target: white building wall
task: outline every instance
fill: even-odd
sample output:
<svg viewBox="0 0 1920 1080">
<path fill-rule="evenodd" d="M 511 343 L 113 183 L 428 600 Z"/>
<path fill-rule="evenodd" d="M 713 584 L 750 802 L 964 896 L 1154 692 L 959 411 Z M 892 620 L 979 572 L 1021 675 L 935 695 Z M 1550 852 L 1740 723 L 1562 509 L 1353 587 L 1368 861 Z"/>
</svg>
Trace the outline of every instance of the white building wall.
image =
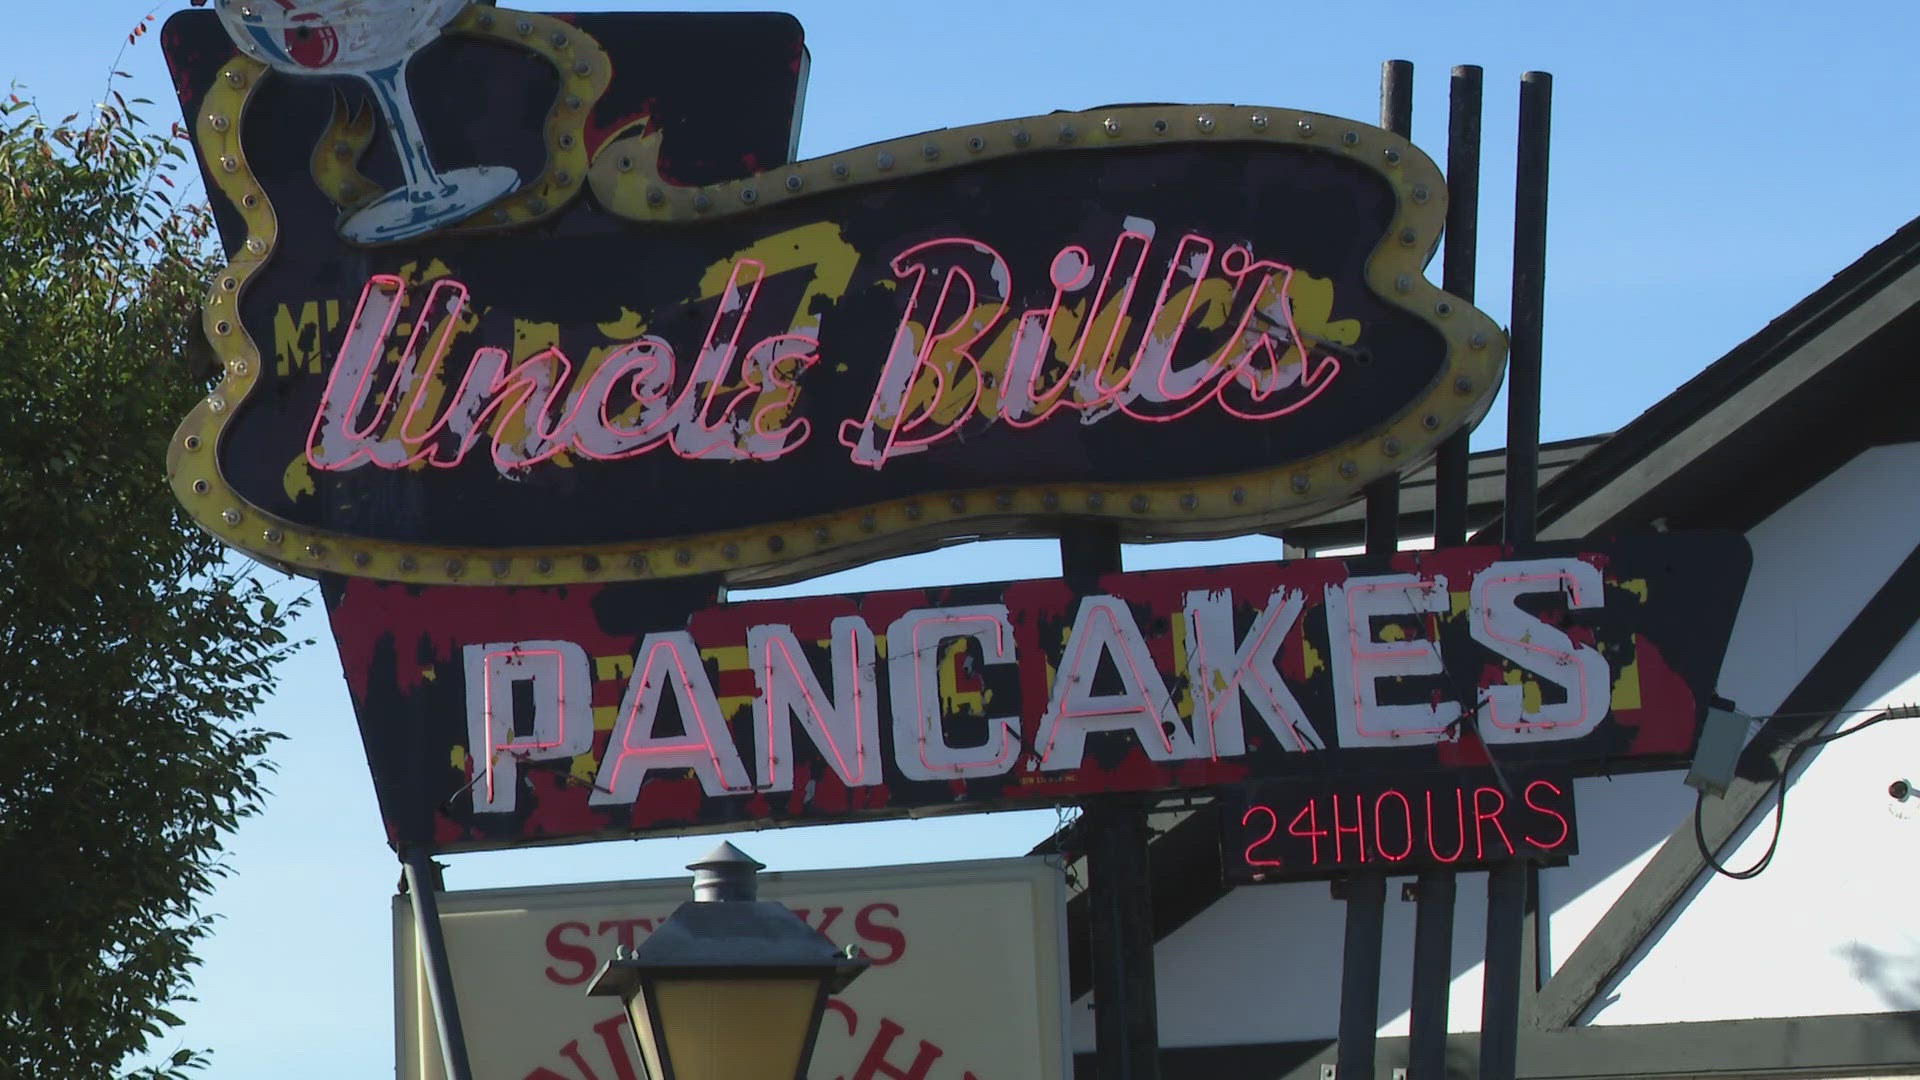
<svg viewBox="0 0 1920 1080">
<path fill-rule="evenodd" d="M 1791 789 L 1781 851 L 1766 874 L 1752 881 L 1704 880 L 1606 996 L 1591 1023 L 1622 1024 L 1920 1009 L 1920 815 L 1895 817 L 1885 788 L 1898 775 L 1920 781 L 1920 720 L 1892 722 L 1809 755 Z M 1722 673 L 1719 690 L 1751 716 L 1772 712 L 1920 540 L 1920 499 L 1888 496 L 1920 489 L 1920 443 L 1867 450 L 1749 532 L 1755 564 Z M 1321 882 L 1239 888 L 1159 944 L 1155 956 L 1162 1044 L 1171 1048 L 1331 1037 L 1336 1033 L 1344 909 Z M 1692 809 L 1694 795 L 1675 772 L 1580 780 L 1577 789 L 1582 851 L 1568 866 L 1542 872 L 1545 960 L 1549 970 L 1560 965 Z M 1450 1031 L 1478 1029 L 1485 911 L 1485 874 L 1459 876 Z M 1414 908 L 1391 887 L 1385 929 L 1381 1035 L 1407 1034 Z M 1920 701 L 1920 632 L 1901 645 L 1848 708 Z M 1075 1049 L 1092 1049 L 1092 1010 L 1085 996 L 1072 1006 Z M 1726 856 L 1732 866 L 1747 866 L 1764 848 L 1771 826 Z"/>
</svg>

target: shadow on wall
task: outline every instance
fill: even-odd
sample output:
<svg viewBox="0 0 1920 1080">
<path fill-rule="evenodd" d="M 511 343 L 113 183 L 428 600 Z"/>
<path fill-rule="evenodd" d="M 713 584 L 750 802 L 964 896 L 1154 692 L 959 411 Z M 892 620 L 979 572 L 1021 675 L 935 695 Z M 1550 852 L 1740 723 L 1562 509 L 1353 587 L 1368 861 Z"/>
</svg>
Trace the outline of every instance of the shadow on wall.
<svg viewBox="0 0 1920 1080">
<path fill-rule="evenodd" d="M 1857 942 L 1839 948 L 1836 952 L 1849 963 L 1855 978 L 1871 990 L 1891 1009 L 1903 1012 L 1920 1012 L 1920 949 L 1903 955 L 1878 949 Z M 1909 1019 L 1910 1024 L 1920 1031 L 1920 1015 Z"/>
</svg>

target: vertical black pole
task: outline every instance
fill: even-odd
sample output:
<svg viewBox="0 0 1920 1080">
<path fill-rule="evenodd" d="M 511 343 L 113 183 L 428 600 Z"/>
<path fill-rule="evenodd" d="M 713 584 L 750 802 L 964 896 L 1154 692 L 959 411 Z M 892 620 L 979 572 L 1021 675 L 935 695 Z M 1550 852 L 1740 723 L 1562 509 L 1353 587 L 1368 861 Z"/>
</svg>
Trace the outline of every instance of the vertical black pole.
<svg viewBox="0 0 1920 1080">
<path fill-rule="evenodd" d="M 1096 1038 L 1096 1075 L 1103 1080 L 1158 1080 L 1160 1075 L 1153 929 L 1148 866 L 1149 831 L 1145 803 L 1124 796 L 1090 800 L 1083 810 L 1082 827 L 1086 852 Z M 1079 522 L 1062 529 L 1060 546 L 1063 577 L 1077 594 L 1095 592 L 1099 576 L 1122 570 L 1118 528 L 1101 522 Z"/>
<path fill-rule="evenodd" d="M 1449 1015 L 1453 933 L 1457 881 L 1453 871 L 1423 871 L 1418 877 L 1409 1041 L 1409 1080 L 1440 1080 L 1445 1076 L 1446 1042 Z"/>
<path fill-rule="evenodd" d="M 1341 1079 L 1371 1080 L 1375 1068 L 1386 879 L 1383 873 L 1363 870 L 1346 878 L 1346 914 L 1336 1072 Z M 1398 548 L 1399 478 L 1396 473 L 1374 482 L 1366 487 L 1366 548 L 1368 555 L 1389 556 Z M 1403 137 L 1411 136 L 1413 65 L 1410 61 L 1394 60 L 1382 64 L 1380 104 L 1381 127 Z"/>
<path fill-rule="evenodd" d="M 1527 72 L 1521 79 L 1515 218 L 1511 341 L 1508 380 L 1509 410 L 1506 463 L 1505 540 L 1510 545 L 1528 544 L 1534 539 L 1537 516 L 1537 478 L 1541 396 L 1551 95 L 1551 76 L 1543 72 Z"/>
<path fill-rule="evenodd" d="M 439 883 L 428 853 L 422 849 L 410 847 L 403 852 L 402 861 L 419 945 L 422 951 L 446 1080 L 473 1080 L 454 990 L 446 945 L 442 930 L 436 895 Z"/>
<path fill-rule="evenodd" d="M 1412 979 L 1408 1074 L 1416 1080 L 1441 1080 L 1445 1075 L 1457 879 L 1453 871 L 1437 870 L 1420 873 L 1416 887 L 1416 918 Z M 1482 68 L 1462 64 L 1452 69 L 1447 160 L 1449 199 L 1442 288 L 1468 302 L 1475 297 L 1482 99 Z M 1435 541 L 1437 548 L 1464 544 L 1467 533 L 1469 432 L 1460 431 L 1443 442 L 1436 463 L 1435 508 Z"/>
<path fill-rule="evenodd" d="M 1468 302 L 1475 298 L 1483 74 L 1479 66 L 1463 64 L 1452 69 L 1447 160 L 1448 212 L 1445 230 L 1442 289 Z M 1443 441 L 1436 460 L 1435 510 L 1435 543 L 1437 548 L 1464 544 L 1467 533 L 1469 450 L 1469 432 L 1463 430 Z"/>
<path fill-rule="evenodd" d="M 1480 1080 L 1514 1080 L 1517 1075 L 1517 1047 L 1522 993 L 1523 963 L 1523 934 L 1527 896 L 1528 866 L 1523 862 L 1512 862 L 1496 866 L 1489 872 L 1487 927 L 1480 1050 Z"/>
<path fill-rule="evenodd" d="M 1516 194 L 1506 493 L 1504 512 L 1505 542 L 1518 547 L 1535 539 L 1543 332 L 1551 94 L 1551 75 L 1530 71 L 1521 78 Z M 1538 977 L 1524 969 L 1529 873 L 1525 863 L 1498 866 L 1489 873 L 1487 938 L 1480 1059 L 1481 1080 L 1514 1080 L 1517 1068 L 1517 1047 L 1524 980 Z"/>
</svg>

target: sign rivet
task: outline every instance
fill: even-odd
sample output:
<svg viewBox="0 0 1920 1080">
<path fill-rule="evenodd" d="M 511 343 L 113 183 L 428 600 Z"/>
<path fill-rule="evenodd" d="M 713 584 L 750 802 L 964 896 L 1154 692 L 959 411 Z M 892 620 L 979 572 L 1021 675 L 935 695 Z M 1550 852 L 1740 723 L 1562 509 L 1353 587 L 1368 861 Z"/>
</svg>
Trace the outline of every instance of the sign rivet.
<svg viewBox="0 0 1920 1080">
<path fill-rule="evenodd" d="M 495 24 L 495 19 L 493 15 L 489 13 L 480 15 L 477 21 L 479 28 L 486 30 L 490 30 L 494 28 Z"/>
<path fill-rule="evenodd" d="M 1469 342 L 1470 346 L 1476 350 L 1485 348 L 1489 342 L 1485 334 L 1477 333 L 1470 337 Z"/>
<path fill-rule="evenodd" d="M 1309 491 L 1311 486 L 1311 482 L 1309 477 L 1303 474 L 1295 474 L 1291 479 L 1291 486 L 1296 493 L 1305 493 Z"/>
<path fill-rule="evenodd" d="M 1301 136 L 1306 137 L 1313 136 L 1314 130 L 1312 123 L 1304 118 L 1297 121 L 1297 127 Z"/>
<path fill-rule="evenodd" d="M 1060 141 L 1064 143 L 1069 143 L 1074 141 L 1077 136 L 1076 130 L 1071 123 L 1063 123 L 1059 130 L 1058 136 Z"/>
<path fill-rule="evenodd" d="M 645 555 L 636 555 L 629 556 L 626 562 L 627 567 L 631 570 L 637 572 L 643 572 L 647 569 L 648 561 Z"/>
<path fill-rule="evenodd" d="M 709 209 L 711 205 L 710 198 L 704 193 L 697 193 L 693 199 L 693 205 L 696 211 L 705 211 Z"/>
<path fill-rule="evenodd" d="M 650 189 L 647 194 L 647 201 L 649 205 L 656 206 L 662 205 L 665 201 L 665 193 L 657 189 Z"/>
<path fill-rule="evenodd" d="M 875 516 L 871 512 L 863 514 L 860 520 L 860 526 L 863 531 L 870 532 L 874 531 L 876 526 Z"/>
<path fill-rule="evenodd" d="M 242 358 L 236 358 L 229 362 L 228 367 L 229 371 L 235 376 L 242 377 L 246 376 L 250 370 L 250 366 L 246 359 Z"/>
<path fill-rule="evenodd" d="M 530 212 L 537 214 L 544 213 L 548 208 L 548 204 L 545 199 L 536 197 L 529 200 L 527 206 Z"/>
<path fill-rule="evenodd" d="M 1265 131 L 1269 125 L 1268 117 L 1263 114 L 1253 114 L 1250 118 L 1250 123 L 1253 129 L 1257 131 Z"/>
<path fill-rule="evenodd" d="M 224 132 L 228 130 L 230 123 L 228 117 L 223 114 L 216 113 L 209 116 L 209 122 L 211 127 L 217 132 Z"/>
<path fill-rule="evenodd" d="M 490 569 L 494 577 L 503 577 L 508 573 L 511 564 L 509 559 L 502 558 L 496 558 L 490 562 Z"/>
<path fill-rule="evenodd" d="M 1214 122 L 1211 116 L 1202 115 L 1197 118 L 1196 124 L 1199 130 L 1203 133 L 1209 133 L 1213 131 L 1214 127 Z"/>
<path fill-rule="evenodd" d="M 1003 510 L 1011 507 L 1015 498 L 1011 492 L 1003 491 L 996 494 L 995 499 L 995 503 L 996 507 Z"/>
<path fill-rule="evenodd" d="M 1394 148 L 1389 148 L 1384 151 L 1385 160 L 1391 165 L 1396 165 L 1400 162 L 1401 156 L 1399 151 Z"/>
<path fill-rule="evenodd" d="M 1450 303 L 1446 301 L 1436 302 L 1435 309 L 1436 314 L 1443 318 L 1448 317 L 1453 313 L 1453 309 Z"/>
<path fill-rule="evenodd" d="M 325 557 L 327 553 L 327 549 L 324 545 L 317 543 L 312 543 L 306 546 L 306 551 L 309 556 L 316 559 Z"/>
<path fill-rule="evenodd" d="M 242 203 L 245 208 L 252 209 L 258 205 L 259 198 L 256 193 L 250 192 L 242 196 Z"/>
<path fill-rule="evenodd" d="M 1456 390 L 1461 393 L 1470 393 L 1473 388 L 1473 381 L 1470 377 L 1462 375 L 1456 378 L 1454 385 Z"/>
<path fill-rule="evenodd" d="M 542 557 L 536 560 L 535 567 L 536 571 L 541 574 L 546 574 L 551 572 L 554 564 L 550 558 Z"/>
<path fill-rule="evenodd" d="M 617 168 L 622 172 L 630 172 L 634 167 L 635 163 L 633 158 L 629 155 L 622 155 L 617 162 Z"/>
<path fill-rule="evenodd" d="M 1413 199 L 1416 203 L 1423 204 L 1430 198 L 1430 190 L 1426 185 L 1422 184 L 1413 186 L 1411 194 Z"/>
<path fill-rule="evenodd" d="M 1343 461 L 1338 465 L 1338 470 L 1341 476 L 1347 478 L 1351 478 L 1357 475 L 1357 467 L 1355 463 L 1351 461 Z"/>
<path fill-rule="evenodd" d="M 831 166 L 831 173 L 837 180 L 845 180 L 851 174 L 847 164 L 836 162 Z"/>
<path fill-rule="evenodd" d="M 223 279 L 221 283 L 222 289 L 226 291 L 232 291 L 236 289 L 238 283 L 236 278 L 229 276 Z"/>
<path fill-rule="evenodd" d="M 923 157 L 928 160 L 934 160 L 938 159 L 940 152 L 938 145 L 933 143 L 928 143 L 923 145 L 922 150 Z"/>
<path fill-rule="evenodd" d="M 508 222 L 511 218 L 509 210 L 504 207 L 498 207 L 492 213 L 493 221 L 500 223 Z"/>
<path fill-rule="evenodd" d="M 184 443 L 185 448 L 189 451 L 197 451 L 201 445 L 201 440 L 199 436 L 195 435 L 190 435 L 185 438 Z"/>
<path fill-rule="evenodd" d="M 405 573 L 413 573 L 417 568 L 417 561 L 413 555 L 405 555 L 399 561 L 399 569 Z"/>
<path fill-rule="evenodd" d="M 889 170 L 893 167 L 894 161 L 892 154 L 886 152 L 882 152 L 876 155 L 876 167 L 883 171 Z"/>
<path fill-rule="evenodd" d="M 223 170 L 230 173 L 237 172 L 239 164 L 236 158 L 231 155 L 225 155 L 220 159 L 220 163 Z"/>
<path fill-rule="evenodd" d="M 733 543 L 729 543 L 723 546 L 722 551 L 723 556 L 730 561 L 739 559 L 739 548 L 737 544 Z"/>
<path fill-rule="evenodd" d="M 1382 448 L 1385 453 L 1390 456 L 1398 455 L 1402 448 L 1399 440 L 1393 437 L 1389 437 L 1383 441 Z"/>
<path fill-rule="evenodd" d="M 1198 498 L 1196 494 L 1189 493 L 1182 496 L 1180 500 L 1181 507 L 1186 510 L 1191 511 L 1197 508 L 1198 504 Z"/>
<path fill-rule="evenodd" d="M 1342 140 L 1345 145 L 1354 146 L 1358 144 L 1360 140 L 1358 132 L 1349 130 L 1342 134 Z"/>
<path fill-rule="evenodd" d="M 226 74 L 226 79 L 231 86 L 238 87 L 244 87 L 247 81 L 245 74 L 237 70 L 229 70 Z"/>
<path fill-rule="evenodd" d="M 1411 290 L 1412 281 L 1410 277 L 1406 275 L 1401 275 L 1395 279 L 1395 287 L 1398 292 L 1405 293 Z"/>
<path fill-rule="evenodd" d="M 369 553 L 365 552 L 356 552 L 352 557 L 352 561 L 356 567 L 364 568 L 371 564 L 371 557 Z"/>
<path fill-rule="evenodd" d="M 1417 232 L 1412 228 L 1407 228 L 1402 230 L 1399 235 L 1399 239 L 1402 244 L 1406 246 L 1412 246 L 1417 240 Z"/>
<path fill-rule="evenodd" d="M 215 413 L 220 413 L 225 410 L 227 403 L 224 398 L 217 396 L 213 396 L 208 399 L 208 406 L 210 410 Z"/>
<path fill-rule="evenodd" d="M 985 146 L 985 140 L 979 136 L 973 136 L 967 140 L 967 146 L 970 152 L 978 153 L 984 150 Z"/>
<path fill-rule="evenodd" d="M 785 542 L 783 537 L 776 535 L 768 538 L 767 542 L 767 546 L 770 552 L 777 554 L 783 551 L 785 546 Z"/>
<path fill-rule="evenodd" d="M 572 149 L 576 141 L 574 135 L 570 132 L 560 134 L 557 141 L 559 146 L 563 149 Z"/>
<path fill-rule="evenodd" d="M 1098 510 L 1103 508 L 1104 504 L 1104 494 L 1096 492 L 1087 496 L 1086 503 L 1089 509 Z"/>
<path fill-rule="evenodd" d="M 458 577 L 464 572 L 464 565 L 460 560 L 454 559 L 450 559 L 445 562 L 444 568 L 445 572 L 448 577 Z"/>
<path fill-rule="evenodd" d="M 264 253 L 266 249 L 266 245 L 265 241 L 258 237 L 252 237 L 247 242 L 247 247 L 249 251 L 255 254 L 260 254 Z"/>
<path fill-rule="evenodd" d="M 552 45 L 557 49 L 565 49 L 569 44 L 567 36 L 563 33 L 555 33 L 551 39 Z"/>
<path fill-rule="evenodd" d="M 1110 117 L 1103 120 L 1103 128 L 1110 137 L 1114 137 L 1121 134 L 1122 126 L 1120 122 L 1117 118 Z"/>
<path fill-rule="evenodd" d="M 1130 506 L 1133 511 L 1137 513 L 1143 513 L 1147 511 L 1150 505 L 1150 501 L 1148 497 L 1144 495 L 1135 495 L 1130 502 Z"/>
<path fill-rule="evenodd" d="M 204 479 L 198 479 L 193 482 L 192 489 L 198 494 L 204 495 L 209 493 L 210 489 L 210 483 Z"/>
<path fill-rule="evenodd" d="M 750 204 L 756 201 L 757 197 L 757 190 L 751 187 L 747 187 L 740 190 L 739 197 L 743 203 Z"/>
<path fill-rule="evenodd" d="M 1236 487 L 1230 493 L 1230 500 L 1236 505 L 1244 504 L 1246 497 L 1246 492 L 1244 488 Z"/>
<path fill-rule="evenodd" d="M 568 94 L 564 100 L 565 106 L 570 110 L 578 110 L 582 107 L 583 103 L 582 99 L 576 94 Z"/>
<path fill-rule="evenodd" d="M 267 543 L 276 545 L 282 542 L 283 535 L 279 529 L 275 528 L 268 528 L 262 532 L 262 537 Z"/>
<path fill-rule="evenodd" d="M 517 22 L 515 28 L 518 33 L 524 36 L 532 33 L 532 25 L 530 21 L 523 19 Z"/>
<path fill-rule="evenodd" d="M 597 573 L 601 568 L 601 564 L 600 560 L 597 556 L 588 554 L 582 557 L 582 567 L 588 573 Z"/>
<path fill-rule="evenodd" d="M 215 334 L 223 336 L 229 334 L 232 328 L 230 323 L 224 320 L 216 323 L 214 327 Z"/>
<path fill-rule="evenodd" d="M 1158 134 L 1164 134 L 1169 128 L 1168 122 L 1164 119 L 1155 119 L 1152 123 L 1152 129 Z"/>
<path fill-rule="evenodd" d="M 922 507 L 917 503 L 909 503 L 905 509 L 905 514 L 908 519 L 916 521 L 920 519 L 923 513 Z"/>
<path fill-rule="evenodd" d="M 592 71 L 592 64 L 586 60 L 580 60 L 574 64 L 573 70 L 576 75 L 584 77 L 590 75 Z"/>
<path fill-rule="evenodd" d="M 236 526 L 240 523 L 242 516 L 239 510 L 230 508 L 222 512 L 222 518 L 224 522 L 230 526 Z"/>
<path fill-rule="evenodd" d="M 1058 494 L 1051 492 L 1043 494 L 1042 503 L 1044 508 L 1050 511 L 1058 508 L 1059 502 Z"/>
<path fill-rule="evenodd" d="M 816 543 L 824 544 L 830 539 L 830 531 L 825 526 L 820 526 L 813 529 L 813 536 Z"/>
<path fill-rule="evenodd" d="M 949 504 L 953 512 L 957 513 L 964 512 L 966 508 L 966 501 L 964 496 L 958 495 L 950 496 Z"/>
<path fill-rule="evenodd" d="M 1423 416 L 1422 423 L 1427 430 L 1437 430 L 1440 425 L 1440 420 L 1437 415 L 1430 414 Z"/>
<path fill-rule="evenodd" d="M 788 191 L 795 192 L 799 191 L 803 186 L 804 182 L 802 177 L 797 174 L 791 174 L 785 178 L 785 186 Z"/>
<path fill-rule="evenodd" d="M 1029 133 L 1021 129 L 1016 129 L 1012 135 L 1012 139 L 1016 146 L 1025 147 L 1030 143 L 1031 137 Z"/>
</svg>

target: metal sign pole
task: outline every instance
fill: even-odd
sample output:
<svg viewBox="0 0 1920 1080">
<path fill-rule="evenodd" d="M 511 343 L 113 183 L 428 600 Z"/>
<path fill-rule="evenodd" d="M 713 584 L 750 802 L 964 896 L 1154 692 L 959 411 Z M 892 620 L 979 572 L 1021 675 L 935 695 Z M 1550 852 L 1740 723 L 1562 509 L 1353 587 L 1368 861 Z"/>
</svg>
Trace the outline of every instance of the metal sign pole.
<svg viewBox="0 0 1920 1080">
<path fill-rule="evenodd" d="M 1445 1077 L 1457 876 L 1451 870 L 1422 872 L 1416 884 L 1416 920 L 1412 979 L 1409 1054 L 1409 1075 L 1424 1080 Z M 1475 290 L 1482 97 L 1482 68 L 1462 64 L 1452 70 L 1447 162 L 1449 197 L 1442 288 L 1471 301 Z M 1464 545 L 1467 525 L 1468 432 L 1463 430 L 1442 444 L 1436 466 L 1435 547 Z"/>
<path fill-rule="evenodd" d="M 421 950 L 447 1080 L 473 1080 L 452 979 L 448 952 L 437 906 L 438 876 L 425 849 L 410 846 L 403 851 L 402 860 L 419 946 Z"/>
<path fill-rule="evenodd" d="M 1336 1069 L 1339 1076 L 1370 1078 L 1374 1073 L 1378 1022 L 1380 969 L 1383 944 L 1386 877 L 1378 871 L 1359 871 L 1345 880 L 1346 917 Z M 1367 486 L 1365 525 L 1367 555 L 1388 556 L 1398 547 L 1399 477 L 1394 473 Z M 1382 64 L 1380 105 L 1381 127 L 1404 137 L 1410 135 L 1414 70 L 1410 61 L 1394 60 Z"/>
<path fill-rule="evenodd" d="M 1505 539 L 1509 546 L 1525 545 L 1535 539 L 1542 357 L 1551 94 L 1551 75 L 1530 71 L 1521 78 L 1516 192 L 1506 494 L 1504 511 Z M 1523 971 L 1528 875 L 1526 864 L 1517 863 L 1492 870 L 1488 883 L 1488 915 L 1480 1067 L 1481 1080 L 1513 1080 L 1516 1072 L 1523 978 L 1537 978 L 1537 972 Z"/>
<path fill-rule="evenodd" d="M 1091 799 L 1083 811 L 1091 934 L 1097 1075 L 1104 1080 L 1156 1080 L 1160 1077 L 1154 946 L 1148 854 L 1150 837 L 1145 802 L 1121 797 Z M 1122 570 L 1119 533 L 1111 523 L 1083 522 L 1063 528 L 1060 539 L 1062 575 L 1077 593 L 1096 592 L 1099 576 Z"/>
</svg>

